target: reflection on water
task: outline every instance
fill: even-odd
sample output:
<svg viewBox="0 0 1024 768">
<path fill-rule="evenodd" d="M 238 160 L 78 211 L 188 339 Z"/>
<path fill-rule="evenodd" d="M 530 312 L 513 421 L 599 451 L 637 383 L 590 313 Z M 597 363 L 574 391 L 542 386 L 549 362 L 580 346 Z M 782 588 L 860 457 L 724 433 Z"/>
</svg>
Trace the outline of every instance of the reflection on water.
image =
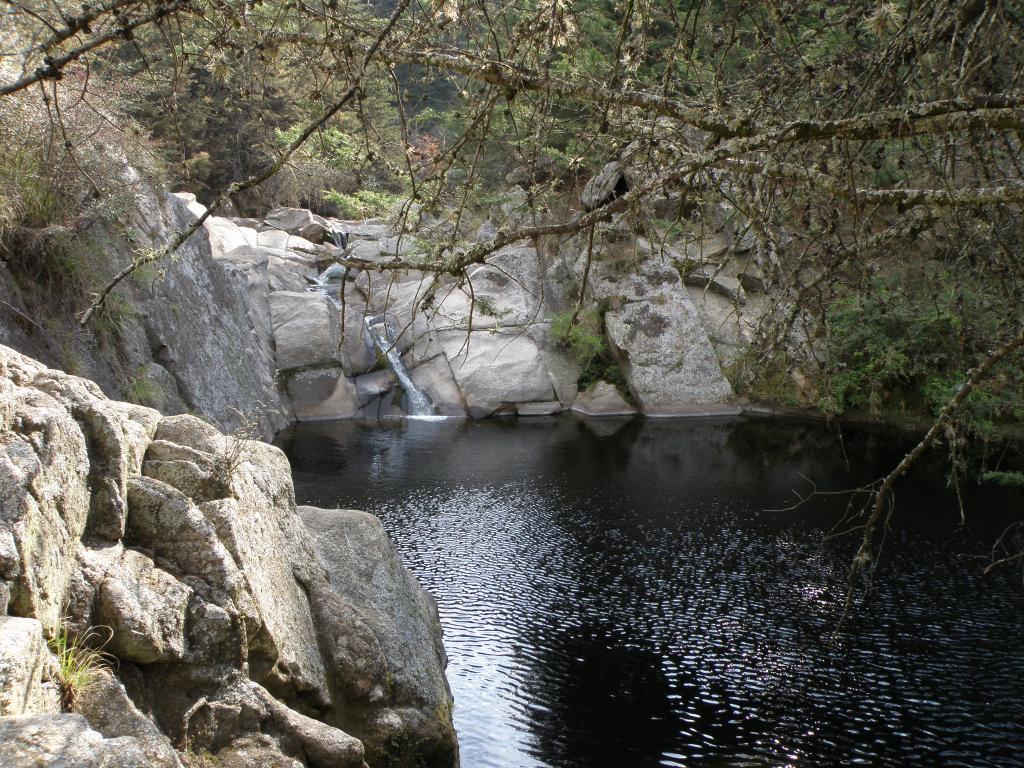
<svg viewBox="0 0 1024 768">
<path fill-rule="evenodd" d="M 569 417 L 484 423 L 416 422 L 388 426 L 347 423 L 301 425 L 281 438 L 293 464 L 299 503 L 368 509 L 382 518 L 406 563 L 439 599 L 464 768 L 647 766 L 906 765 L 1021 766 L 1024 753 L 1024 707 L 1018 689 L 1024 674 L 1024 602 L 1019 581 L 1010 572 L 980 579 L 981 558 L 1004 523 L 1020 513 L 1020 495 L 971 498 L 976 528 L 964 530 L 938 464 L 897 487 L 898 524 L 889 536 L 875 591 L 847 636 L 837 640 L 833 631 L 852 540 L 824 541 L 844 506 L 838 497 L 820 497 L 797 509 L 779 512 L 811 478 L 821 491 L 851 487 L 884 473 L 900 448 L 891 434 L 863 431 L 838 437 L 820 427 L 746 421 L 648 421 L 583 423 Z"/>
</svg>

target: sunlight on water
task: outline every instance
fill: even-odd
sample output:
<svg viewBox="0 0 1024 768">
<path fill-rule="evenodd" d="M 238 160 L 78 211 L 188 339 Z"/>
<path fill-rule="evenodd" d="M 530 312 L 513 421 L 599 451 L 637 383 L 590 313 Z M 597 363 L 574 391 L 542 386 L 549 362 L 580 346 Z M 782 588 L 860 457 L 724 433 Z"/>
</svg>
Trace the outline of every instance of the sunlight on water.
<svg viewBox="0 0 1024 768">
<path fill-rule="evenodd" d="M 607 422 L 585 425 L 569 417 L 503 422 L 406 422 L 388 425 L 305 424 L 284 437 L 301 503 L 364 508 L 382 517 L 406 564 L 439 599 L 464 768 L 647 766 L 909 765 L 1020 766 L 1019 745 L 1024 742 L 1024 709 L 1017 688 L 1024 675 L 1023 600 L 1014 574 L 979 578 L 981 559 L 1004 520 L 1020 512 L 1020 497 L 1011 494 L 974 500 L 986 525 L 974 530 L 957 529 L 958 514 L 938 466 L 899 490 L 898 518 L 871 602 L 860 609 L 852 634 L 837 638 L 834 632 L 852 541 L 823 540 L 842 510 L 842 500 L 824 498 L 795 510 L 779 512 L 812 477 L 822 490 L 852 487 L 881 473 L 900 447 L 890 434 L 846 433 L 846 452 L 858 465 L 847 469 L 836 435 L 815 427 L 737 421 Z"/>
</svg>

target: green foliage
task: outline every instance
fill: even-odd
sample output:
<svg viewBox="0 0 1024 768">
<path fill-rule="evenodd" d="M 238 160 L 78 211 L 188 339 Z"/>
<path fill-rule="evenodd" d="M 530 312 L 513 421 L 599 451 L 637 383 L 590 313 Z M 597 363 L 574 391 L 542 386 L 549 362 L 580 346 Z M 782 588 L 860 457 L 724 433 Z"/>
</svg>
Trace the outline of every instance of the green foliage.
<svg viewBox="0 0 1024 768">
<path fill-rule="evenodd" d="M 78 698 L 97 682 L 98 677 L 110 668 L 113 658 L 103 651 L 104 641 L 98 628 L 92 627 L 80 635 L 72 633 L 63 625 L 49 642 L 50 649 L 56 655 L 58 662 L 58 681 L 61 687 L 63 708 L 67 711 L 72 710 Z"/>
<path fill-rule="evenodd" d="M 350 219 L 362 219 L 379 217 L 388 214 L 401 199 L 399 195 L 371 190 L 363 189 L 350 194 L 334 191 L 324 191 L 324 198 L 338 207 L 339 218 Z"/>
<path fill-rule="evenodd" d="M 928 412 L 936 416 L 956 394 L 968 370 L 988 353 L 1007 319 L 1005 305 L 984 285 L 935 266 L 876 278 L 868 288 L 833 303 L 826 316 L 826 357 L 821 370 L 818 404 L 825 413 L 837 414 L 851 408 L 891 414 Z M 967 398 L 961 411 L 969 429 L 983 435 L 991 431 L 1000 419 L 1024 417 L 1024 374 L 1017 368 L 1006 366 Z"/>
<path fill-rule="evenodd" d="M 994 483 L 1005 486 L 1014 487 L 1020 487 L 1024 488 L 1024 472 L 1014 471 L 989 471 L 983 473 L 981 477 L 982 481 Z"/>
<path fill-rule="evenodd" d="M 948 302 L 922 304 L 890 281 L 876 280 L 871 292 L 846 297 L 836 302 L 829 308 L 826 321 L 829 358 L 824 366 L 819 405 L 825 413 L 838 414 L 849 408 L 862 408 L 876 413 L 886 408 L 901 409 L 901 403 L 889 402 L 896 396 L 912 390 L 914 384 L 921 384 L 935 370 L 944 370 L 949 361 L 949 341 L 957 338 L 961 329 L 961 319 Z"/>
<path fill-rule="evenodd" d="M 130 402 L 150 407 L 159 408 L 163 403 L 165 395 L 160 385 L 146 376 L 143 368 L 140 367 L 130 379 L 125 392 L 125 397 Z"/>
<path fill-rule="evenodd" d="M 554 341 L 571 352 L 580 368 L 579 387 L 584 389 L 599 380 L 605 380 L 624 390 L 624 382 L 618 365 L 612 357 L 603 333 L 603 317 L 597 307 L 589 307 L 580 312 L 576 322 L 572 324 L 572 313 L 567 311 L 555 315 L 552 322 L 551 334 Z"/>
<path fill-rule="evenodd" d="M 350 168 L 360 165 L 365 156 L 365 145 L 359 138 L 343 133 L 338 127 L 329 127 L 317 133 L 311 141 L 310 150 L 318 155 L 326 162 L 333 166 L 340 168 Z M 286 130 L 275 129 L 275 140 L 279 146 L 284 147 L 295 141 L 305 126 L 301 124 L 297 124 Z"/>
<path fill-rule="evenodd" d="M 723 372 L 737 394 L 747 397 L 754 402 L 772 405 L 797 406 L 801 404 L 799 393 L 793 376 L 788 368 L 785 357 L 780 354 L 773 355 L 766 361 L 762 360 L 751 350 L 747 350 L 722 367 Z"/>
</svg>

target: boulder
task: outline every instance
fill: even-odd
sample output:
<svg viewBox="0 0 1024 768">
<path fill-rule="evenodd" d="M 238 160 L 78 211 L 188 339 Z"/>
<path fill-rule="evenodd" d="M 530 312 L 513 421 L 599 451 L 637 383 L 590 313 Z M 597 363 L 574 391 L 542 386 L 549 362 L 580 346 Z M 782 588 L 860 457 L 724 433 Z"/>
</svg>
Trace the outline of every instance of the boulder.
<svg viewBox="0 0 1024 768">
<path fill-rule="evenodd" d="M 348 603 L 356 608 L 376 637 L 391 672 L 387 711 L 406 726 L 395 733 L 386 728 L 387 719 L 378 712 L 363 721 L 359 734 L 366 744 L 368 761 L 374 765 L 405 766 L 448 766 L 457 764 L 457 741 L 450 719 L 452 699 L 443 671 L 447 661 L 441 639 L 441 629 L 435 602 L 402 565 L 379 519 L 364 512 L 301 507 L 297 509 L 314 542 L 334 590 Z"/>
<path fill-rule="evenodd" d="M 178 755 L 167 737 L 159 729 L 155 722 L 140 711 L 128 696 L 123 685 L 108 671 L 97 672 L 92 682 L 78 696 L 75 703 L 75 711 L 85 717 L 90 727 L 106 739 L 130 739 L 136 742 L 138 749 L 151 765 L 172 768 L 183 768 Z"/>
<path fill-rule="evenodd" d="M 684 282 L 687 286 L 691 286 L 712 291 L 741 306 L 746 303 L 746 295 L 740 280 L 708 265 L 704 265 L 687 273 Z"/>
<path fill-rule="evenodd" d="M 344 371 L 340 366 L 302 370 L 288 375 L 286 385 L 297 421 L 314 421 L 349 418 L 355 416 L 360 407 L 360 399 L 355 385 L 346 376 Z"/>
<path fill-rule="evenodd" d="M 484 418 L 494 413 L 504 405 L 535 401 L 548 401 L 556 399 L 550 376 L 535 343 L 529 336 L 475 331 L 469 334 L 454 332 L 440 334 L 441 342 L 456 381 L 464 396 L 469 414 L 473 418 Z"/>
<path fill-rule="evenodd" d="M 315 258 L 324 251 L 321 246 L 303 237 L 275 229 L 268 229 L 257 233 L 255 245 L 260 247 L 301 253 Z"/>
<path fill-rule="evenodd" d="M 111 629 L 111 636 L 105 650 L 124 660 L 142 663 L 168 662 L 182 659 L 185 654 L 185 626 L 187 609 L 193 590 L 162 569 L 156 567 L 151 558 L 137 551 L 125 549 L 120 560 L 104 574 L 96 587 L 94 615 L 98 624 Z"/>
<path fill-rule="evenodd" d="M 86 528 L 91 502 L 89 491 L 90 466 L 87 443 L 77 422 L 56 398 L 26 385 L 45 369 L 6 347 L 0 347 L 0 530 L 0 578 L 4 583 L 2 591 L 10 612 L 39 619 L 48 633 L 57 629 L 73 577 L 77 545 Z"/>
<path fill-rule="evenodd" d="M 266 225 L 298 236 L 315 243 L 319 243 L 323 241 L 327 228 L 327 221 L 305 209 L 291 208 L 279 208 L 271 211 L 265 216 L 264 221 Z"/>
<path fill-rule="evenodd" d="M 379 253 L 384 257 L 407 256 L 424 252 L 424 248 L 417 238 L 413 235 L 404 234 L 399 236 L 388 236 L 379 240 Z"/>
<path fill-rule="evenodd" d="M 179 760 L 169 754 L 159 756 L 147 751 L 137 738 L 129 737 L 106 739 L 98 732 L 90 728 L 86 718 L 79 714 L 45 714 L 0 718 L 0 763 L 6 768 L 182 768 Z"/>
<path fill-rule="evenodd" d="M 365 768 L 363 745 L 359 740 L 341 730 L 298 713 L 278 701 L 265 689 L 249 680 L 237 679 L 231 681 L 213 696 L 209 697 L 207 704 L 193 715 L 188 724 L 187 740 L 192 749 L 217 755 L 226 748 L 229 755 L 244 747 L 254 745 L 252 734 L 262 734 L 264 738 L 256 742 L 264 755 L 271 756 L 270 767 L 275 763 L 273 756 L 275 752 L 294 758 L 299 758 L 310 768 Z"/>
<path fill-rule="evenodd" d="M 437 415 L 465 418 L 467 410 L 465 400 L 453 374 L 447 358 L 444 354 L 439 354 L 424 361 L 410 371 L 410 379 L 429 397 Z"/>
<path fill-rule="evenodd" d="M 324 665 L 319 652 L 313 617 L 303 586 L 296 579 L 292 572 L 310 556 L 301 524 L 296 514 L 290 467 L 286 457 L 277 447 L 248 441 L 231 474 L 230 497 L 203 504 L 199 509 L 215 527 L 218 535 L 239 568 L 246 584 L 246 591 L 255 601 L 262 623 L 258 635 L 248 641 L 261 653 L 250 652 L 250 662 L 254 667 L 254 676 L 274 691 L 289 690 L 292 695 L 303 695 L 324 704 L 330 699 Z M 268 667 L 262 671 L 253 659 L 253 655 L 265 657 Z"/>
<path fill-rule="evenodd" d="M 42 623 L 34 619 L 0 615 L 0 717 L 29 714 L 42 714 L 59 711 L 59 692 L 46 690 L 50 675 L 46 673 L 51 663 L 51 657 L 44 639 Z"/>
<path fill-rule="evenodd" d="M 269 300 L 278 368 L 282 370 L 339 362 L 340 334 L 340 323 L 336 306 L 328 297 L 318 293 L 276 292 L 270 294 Z"/>
<path fill-rule="evenodd" d="M 609 416 L 632 415 L 636 413 L 636 409 L 628 403 L 614 386 L 604 381 L 597 381 L 578 394 L 570 410 L 588 416 Z"/>
<path fill-rule="evenodd" d="M 388 236 L 393 232 L 392 226 L 379 219 L 355 220 L 342 220 L 334 218 L 327 219 L 330 228 L 343 232 L 347 235 L 350 241 L 357 240 L 367 240 L 376 241 Z"/>
<path fill-rule="evenodd" d="M 108 400 L 92 382 L 58 371 L 48 369 L 39 373 L 33 381 L 33 387 L 57 398 L 76 419 L 87 442 L 90 462 L 89 483 L 92 490 L 88 531 L 92 535 L 112 541 L 120 539 L 123 534 L 126 513 L 125 486 L 128 476 L 139 473 L 143 456 L 160 418 L 159 412 L 149 408 Z"/>
<path fill-rule="evenodd" d="M 162 416 L 149 409 L 109 401 L 94 386 L 0 347 L 0 598 L 18 617 L 0 615 L 0 765 L 182 768 L 172 742 L 236 766 L 363 767 L 365 737 L 376 766 L 455 766 L 457 759 L 436 609 L 400 565 L 379 524 L 357 516 L 349 527 L 345 589 L 333 589 L 296 509 L 290 469 L 283 452 L 267 444 L 227 436 L 193 415 Z M 58 632 L 83 633 L 100 624 L 111 631 L 104 649 L 118 659 L 111 672 L 77 694 L 78 714 L 41 718 L 61 705 L 54 661 L 42 638 Z M 355 388 L 335 365 L 335 375 L 349 387 L 355 406 Z"/>
<path fill-rule="evenodd" d="M 343 341 L 341 353 L 342 366 L 348 375 L 355 376 L 369 371 L 377 363 L 377 355 L 369 343 L 364 323 L 368 313 L 366 302 L 360 294 L 349 286 L 346 290 L 344 309 L 344 327 L 342 331 Z M 338 312 L 341 314 L 340 299 Z"/>
<path fill-rule="evenodd" d="M 581 193 L 580 200 L 586 210 L 592 210 L 608 203 L 629 191 L 630 186 L 625 173 L 625 169 L 622 163 L 618 161 L 613 161 L 608 163 L 593 177 L 588 181 Z"/>
<path fill-rule="evenodd" d="M 185 494 L 167 483 L 148 477 L 134 477 L 129 482 L 129 518 L 126 536 L 130 541 L 146 548 L 157 562 L 165 563 L 177 572 L 193 576 L 213 589 L 230 595 L 245 609 L 248 595 L 244 593 L 245 581 L 233 559 L 218 537 L 216 529 Z"/>
<path fill-rule="evenodd" d="M 562 411 L 562 404 L 556 400 L 554 401 L 521 403 L 516 406 L 516 413 L 520 416 L 546 416 L 558 413 Z"/>
<path fill-rule="evenodd" d="M 353 380 L 360 405 L 364 405 L 374 398 L 382 395 L 394 387 L 396 379 L 393 373 L 388 369 L 382 369 L 377 371 L 359 376 Z"/>
<path fill-rule="evenodd" d="M 198 218 L 207 212 L 206 206 L 198 202 L 197 196 L 193 193 L 183 191 L 169 193 L 168 197 L 173 198 L 181 202 L 194 217 Z"/>
<path fill-rule="evenodd" d="M 241 227 L 229 219 L 211 216 L 204 223 L 204 227 L 209 237 L 211 249 L 215 258 L 240 247 L 254 245 L 257 239 L 255 230 Z"/>
<path fill-rule="evenodd" d="M 634 262 L 633 268 L 626 276 L 616 271 L 614 262 L 604 261 L 594 265 L 590 286 L 595 298 L 606 300 L 613 307 L 605 315 L 606 334 L 628 385 L 642 412 L 648 415 L 667 416 L 687 413 L 696 405 L 724 402 L 732 396 L 731 387 L 723 374 L 698 312 L 677 271 L 667 257 L 641 240 L 634 253 L 628 255 Z"/>
</svg>

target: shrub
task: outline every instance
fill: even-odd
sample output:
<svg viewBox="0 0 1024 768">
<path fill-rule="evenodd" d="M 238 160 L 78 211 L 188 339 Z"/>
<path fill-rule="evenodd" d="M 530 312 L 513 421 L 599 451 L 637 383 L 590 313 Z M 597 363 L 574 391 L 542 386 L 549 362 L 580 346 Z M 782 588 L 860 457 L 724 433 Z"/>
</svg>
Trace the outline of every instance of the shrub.
<svg viewBox="0 0 1024 768">
<path fill-rule="evenodd" d="M 325 200 L 337 206 L 340 218 L 347 219 L 362 219 L 379 217 L 388 214 L 400 200 L 400 196 L 392 193 L 363 189 L 350 194 L 334 191 L 325 191 L 323 195 Z"/>
<path fill-rule="evenodd" d="M 580 312 L 576 322 L 572 324 L 572 313 L 567 311 L 556 315 L 552 320 L 551 333 L 554 341 L 571 352 L 581 370 L 579 381 L 580 388 L 584 389 L 600 379 L 616 385 L 620 390 L 624 390 L 624 382 L 619 368 L 606 342 L 603 330 L 603 317 L 597 307 L 589 307 Z"/>
</svg>

